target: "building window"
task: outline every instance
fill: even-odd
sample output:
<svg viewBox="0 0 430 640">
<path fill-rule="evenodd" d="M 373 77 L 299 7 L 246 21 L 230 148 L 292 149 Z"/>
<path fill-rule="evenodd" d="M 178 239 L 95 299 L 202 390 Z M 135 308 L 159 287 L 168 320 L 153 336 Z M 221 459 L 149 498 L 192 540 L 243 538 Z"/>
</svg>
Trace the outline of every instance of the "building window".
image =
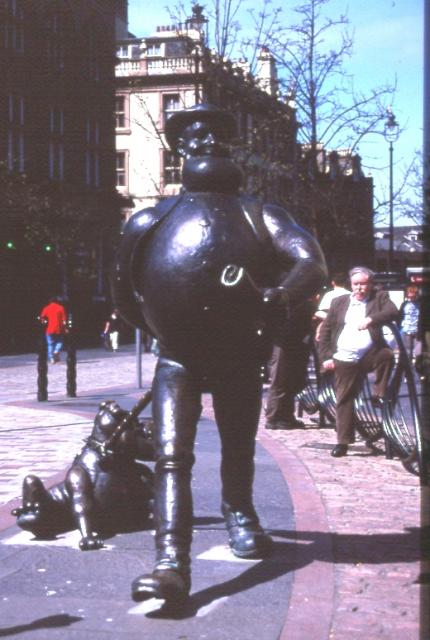
<svg viewBox="0 0 430 640">
<path fill-rule="evenodd" d="M 116 129 L 124 129 L 128 128 L 129 123 L 128 110 L 128 96 L 124 95 L 117 95 L 115 101 L 115 115 Z"/>
<path fill-rule="evenodd" d="M 163 176 L 164 184 L 176 184 L 181 182 L 181 165 L 180 158 L 178 155 L 164 149 L 163 158 Z"/>
<path fill-rule="evenodd" d="M 64 112 L 62 108 L 55 107 L 51 107 L 50 110 L 49 135 L 49 143 L 48 147 L 49 157 L 49 176 L 51 180 L 63 181 L 64 177 Z"/>
<path fill-rule="evenodd" d="M 63 73 L 65 65 L 65 30 L 62 16 L 58 14 L 52 14 L 50 19 L 49 28 L 49 34 L 47 40 L 47 47 L 49 63 L 53 71 L 57 73 Z"/>
<path fill-rule="evenodd" d="M 5 7 L 5 15 L 2 21 L 2 43 L 5 48 L 15 51 L 17 53 L 24 53 L 24 20 L 23 11 L 20 0 L 6 0 Z"/>
<path fill-rule="evenodd" d="M 172 113 L 181 109 L 180 97 L 179 94 L 164 94 L 163 97 L 163 125 L 165 125 L 168 119 L 172 114 Z"/>
<path fill-rule="evenodd" d="M 116 52 L 117 57 L 123 59 L 138 59 L 140 56 L 140 49 L 139 45 L 118 45 Z"/>
<path fill-rule="evenodd" d="M 127 58 L 129 57 L 128 52 L 128 46 L 126 45 L 119 45 L 121 46 L 117 47 L 116 54 L 118 58 Z"/>
<path fill-rule="evenodd" d="M 99 81 L 101 78 L 101 66 L 100 53 L 99 48 L 101 44 L 97 42 L 96 27 L 94 24 L 88 35 L 86 55 L 85 65 L 87 78 L 94 81 Z"/>
<path fill-rule="evenodd" d="M 128 182 L 128 159 L 126 151 L 118 151 L 116 154 L 116 186 L 121 189 L 127 188 Z"/>
<path fill-rule="evenodd" d="M 151 43 L 147 45 L 146 54 L 148 56 L 160 56 L 161 54 L 161 47 L 160 43 Z"/>
<path fill-rule="evenodd" d="M 23 172 L 25 168 L 24 124 L 24 119 L 25 115 L 24 108 L 24 99 L 22 96 L 8 95 L 8 119 L 7 142 L 7 166 L 10 171 L 14 171 Z"/>
<path fill-rule="evenodd" d="M 85 158 L 86 180 L 87 186 L 98 187 L 100 186 L 100 126 L 98 121 L 87 117 L 86 124 L 86 145 Z"/>
<path fill-rule="evenodd" d="M 165 47 L 165 56 L 168 58 L 182 57 L 186 57 L 189 53 L 189 49 L 187 47 L 188 43 L 183 40 L 177 40 L 179 41 L 166 42 Z"/>
</svg>

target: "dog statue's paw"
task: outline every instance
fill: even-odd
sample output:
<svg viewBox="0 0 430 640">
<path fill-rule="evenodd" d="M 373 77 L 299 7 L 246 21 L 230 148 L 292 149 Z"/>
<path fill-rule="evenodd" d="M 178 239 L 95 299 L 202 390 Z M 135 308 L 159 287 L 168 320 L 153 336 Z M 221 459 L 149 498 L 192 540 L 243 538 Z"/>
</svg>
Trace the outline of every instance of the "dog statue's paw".
<svg viewBox="0 0 430 640">
<path fill-rule="evenodd" d="M 17 524 L 20 528 L 36 533 L 38 526 L 42 524 L 43 520 L 39 503 L 26 502 L 21 507 L 13 509 L 10 513 L 17 518 Z"/>
<path fill-rule="evenodd" d="M 104 546 L 104 541 L 100 538 L 98 534 L 92 533 L 91 535 L 82 537 L 79 543 L 79 547 L 82 551 L 93 550 L 98 550 Z"/>
</svg>

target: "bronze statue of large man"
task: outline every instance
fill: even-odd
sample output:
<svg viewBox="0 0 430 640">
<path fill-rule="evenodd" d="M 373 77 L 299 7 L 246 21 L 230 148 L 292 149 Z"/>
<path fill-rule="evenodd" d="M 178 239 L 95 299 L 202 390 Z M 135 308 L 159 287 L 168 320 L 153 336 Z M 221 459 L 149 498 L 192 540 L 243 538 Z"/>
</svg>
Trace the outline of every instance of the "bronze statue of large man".
<svg viewBox="0 0 430 640">
<path fill-rule="evenodd" d="M 154 571 L 134 579 L 131 594 L 136 602 L 154 597 L 177 602 L 187 597 L 190 589 L 190 553 L 193 513 L 191 487 L 191 475 L 196 427 L 201 411 L 201 393 L 211 391 L 222 448 L 221 472 L 222 496 L 221 509 L 226 522 L 231 550 L 237 557 L 262 558 L 270 549 L 272 539 L 263 531 L 253 505 L 253 485 L 255 438 L 261 406 L 261 364 L 264 357 L 268 317 L 278 309 L 285 320 L 285 309 L 299 304 L 320 288 L 326 277 L 325 262 L 317 242 L 295 222 L 284 209 L 240 194 L 242 172 L 229 156 L 229 144 L 237 133 L 234 115 L 206 103 L 173 114 L 167 122 L 165 133 L 170 147 L 184 158 L 182 192 L 132 216 L 125 227 L 117 258 L 113 288 L 115 305 L 130 324 L 150 331 L 158 340 L 160 352 L 153 383 L 153 415 L 155 426 L 155 499 L 156 559 Z"/>
</svg>

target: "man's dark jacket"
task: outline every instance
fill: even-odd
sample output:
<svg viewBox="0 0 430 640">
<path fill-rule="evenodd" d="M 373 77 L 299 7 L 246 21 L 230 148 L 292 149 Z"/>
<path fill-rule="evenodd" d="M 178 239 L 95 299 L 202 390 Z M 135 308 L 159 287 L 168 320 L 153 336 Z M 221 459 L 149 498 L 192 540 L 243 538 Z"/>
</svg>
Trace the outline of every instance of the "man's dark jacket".
<svg viewBox="0 0 430 640">
<path fill-rule="evenodd" d="M 351 294 L 345 294 L 334 299 L 331 304 L 328 314 L 321 326 L 320 337 L 318 344 L 319 359 L 321 363 L 332 358 L 337 349 L 337 344 L 339 336 L 345 325 L 345 318 L 351 298 Z M 373 344 L 373 348 L 379 349 L 387 346 L 383 336 L 382 326 L 398 319 L 398 310 L 394 303 L 390 300 L 388 292 L 372 290 L 366 305 L 366 316 L 371 318 L 372 322 L 368 328 Z"/>
</svg>

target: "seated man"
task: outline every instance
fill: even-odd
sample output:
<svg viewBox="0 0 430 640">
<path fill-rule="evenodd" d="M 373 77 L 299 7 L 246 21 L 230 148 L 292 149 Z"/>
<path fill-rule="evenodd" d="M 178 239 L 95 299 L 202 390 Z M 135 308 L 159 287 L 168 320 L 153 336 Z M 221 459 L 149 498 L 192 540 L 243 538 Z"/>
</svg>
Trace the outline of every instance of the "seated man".
<svg viewBox="0 0 430 640">
<path fill-rule="evenodd" d="M 374 402 L 380 402 L 385 392 L 393 362 L 393 353 L 384 340 L 381 326 L 397 319 L 398 311 L 386 291 L 378 291 L 374 289 L 374 273 L 366 267 L 355 267 L 349 272 L 352 293 L 340 296 L 332 301 L 328 314 L 321 326 L 318 348 L 323 371 L 334 370 L 334 385 L 336 397 L 336 427 L 338 444 L 332 449 L 331 456 L 338 457 L 346 455 L 349 444 L 354 442 L 354 400 L 358 393 L 365 375 L 371 371 L 375 371 Z"/>
</svg>

